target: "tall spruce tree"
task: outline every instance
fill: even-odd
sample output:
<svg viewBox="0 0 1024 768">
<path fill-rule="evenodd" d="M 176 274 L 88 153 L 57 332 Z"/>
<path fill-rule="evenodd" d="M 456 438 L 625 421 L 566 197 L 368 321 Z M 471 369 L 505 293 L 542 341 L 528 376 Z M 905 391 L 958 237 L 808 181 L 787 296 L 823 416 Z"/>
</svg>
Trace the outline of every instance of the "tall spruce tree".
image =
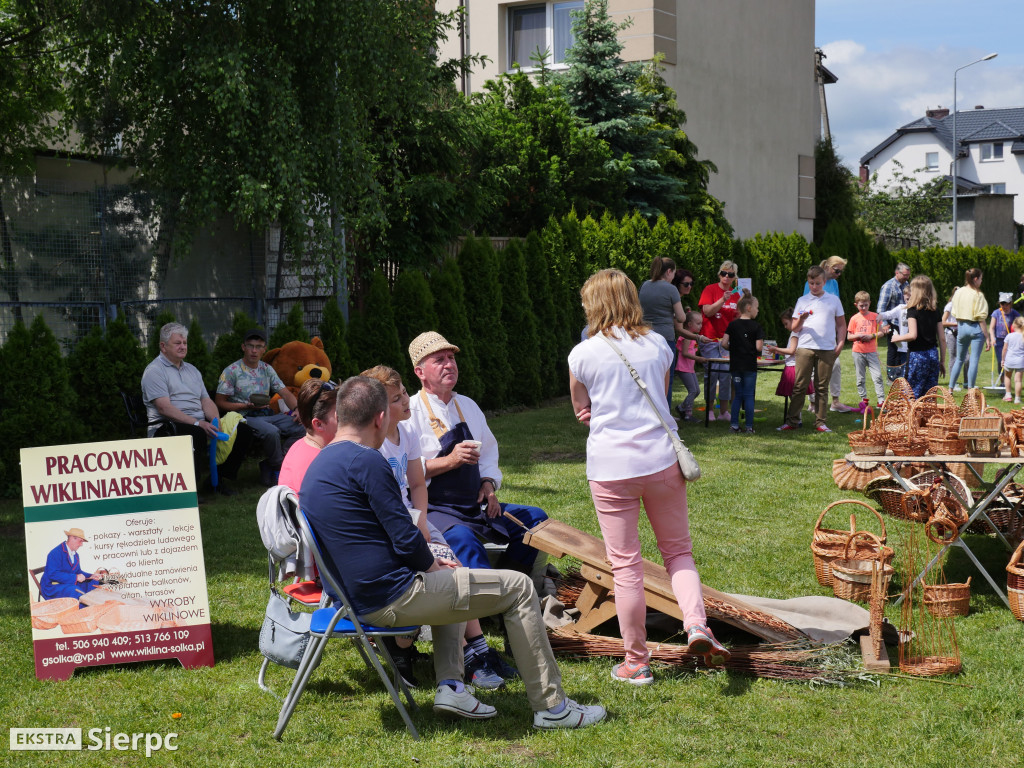
<svg viewBox="0 0 1024 768">
<path fill-rule="evenodd" d="M 324 350 L 332 366 L 332 379 L 342 380 L 357 373 L 349 352 L 346 335 L 346 325 L 343 313 L 335 300 L 329 299 L 324 306 L 319 331 L 319 336 L 324 346 Z"/>
<path fill-rule="evenodd" d="M 832 140 L 823 138 L 818 140 L 815 147 L 815 215 L 813 231 L 813 239 L 816 244 L 822 244 L 830 224 L 835 222 L 845 225 L 854 225 L 856 218 L 855 181 L 850 171 L 842 164 L 842 160 L 835 151 Z"/>
<path fill-rule="evenodd" d="M 552 397 L 564 390 L 566 378 L 560 375 L 559 356 L 560 349 L 556 332 L 559 322 L 552 293 L 551 280 L 555 277 L 545 257 L 544 245 L 539 234 L 534 230 L 527 238 L 524 245 L 524 254 L 528 292 L 536 325 L 542 392 L 542 397 L 547 398 Z"/>
<path fill-rule="evenodd" d="M 405 385 L 411 391 L 415 391 L 417 383 L 410 358 L 405 354 L 412 339 L 425 331 L 438 330 L 438 317 L 434 307 L 434 299 L 425 275 L 418 269 L 405 269 L 400 272 L 395 281 L 392 298 L 399 341 L 403 351 L 402 366 L 397 369 L 402 373 Z"/>
<path fill-rule="evenodd" d="M 565 59 L 570 68 L 558 78 L 566 98 L 575 113 L 591 125 L 596 134 L 607 142 L 612 151 L 615 165 L 629 169 L 625 199 L 626 207 L 652 219 L 663 213 L 669 214 L 685 202 L 682 181 L 666 173 L 658 159 L 663 147 L 674 139 L 672 129 L 657 126 L 654 117 L 657 97 L 637 86 L 643 70 L 641 63 L 623 61 L 620 55 L 623 47 L 616 34 L 631 25 L 631 20 L 618 25 L 609 18 L 607 0 L 587 0 L 583 10 L 573 12 L 574 45 L 566 51 Z"/>
<path fill-rule="evenodd" d="M 353 315 L 348 328 L 348 346 L 354 362 L 360 371 L 382 363 L 401 370 L 403 353 L 398 337 L 387 279 L 381 270 L 375 270 L 369 281 L 369 285 L 362 311 Z"/>
</svg>

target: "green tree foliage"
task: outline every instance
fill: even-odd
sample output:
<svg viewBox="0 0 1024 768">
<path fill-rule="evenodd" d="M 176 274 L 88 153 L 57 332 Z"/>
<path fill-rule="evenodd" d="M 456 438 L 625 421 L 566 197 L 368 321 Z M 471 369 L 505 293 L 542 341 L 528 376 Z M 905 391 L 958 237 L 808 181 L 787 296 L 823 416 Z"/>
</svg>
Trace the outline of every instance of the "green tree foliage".
<svg viewBox="0 0 1024 768">
<path fill-rule="evenodd" d="M 599 215 L 608 207 L 620 207 L 626 183 L 625 169 L 613 163 L 610 148 L 574 114 L 557 84 L 534 81 L 531 77 L 518 70 L 486 82 L 484 93 L 477 98 L 476 107 L 484 132 L 479 159 L 482 181 L 494 196 L 496 205 L 480 225 L 488 231 L 520 236 L 543 226 L 549 215 L 560 217 L 574 208 L 581 213 Z"/>
<path fill-rule="evenodd" d="M 72 0 L 50 0 L 46 2 L 34 2 L 30 0 L 0 0 L 0 172 L 20 171 L 31 167 L 35 152 L 59 136 L 58 126 L 46 116 L 63 110 L 65 104 L 63 82 L 65 76 L 63 51 L 67 48 L 66 26 L 77 10 L 79 3 Z"/>
<path fill-rule="evenodd" d="M 715 225 L 730 233 L 732 229 L 724 214 L 724 204 L 707 191 L 711 173 L 717 173 L 717 168 L 711 160 L 697 160 L 698 149 L 683 128 L 687 120 L 685 112 L 678 106 L 676 93 L 662 77 L 664 53 L 657 53 L 652 60 L 644 64 L 637 80 L 637 87 L 640 92 L 653 98 L 651 110 L 655 130 L 665 131 L 657 158 L 664 171 L 682 182 L 684 195 L 676 205 L 663 211 L 669 218 L 690 221 L 701 220 Z"/>
<path fill-rule="evenodd" d="M 512 240 L 498 255 L 501 295 L 501 324 L 512 332 L 507 335 L 507 357 L 511 370 L 507 393 L 507 403 L 512 404 L 535 405 L 542 397 L 541 370 L 541 360 L 535 316 L 528 288 L 526 267 L 522 244 L 517 240 Z"/>
<path fill-rule="evenodd" d="M 387 279 L 381 271 L 375 270 L 370 279 L 362 310 L 352 315 L 348 328 L 348 346 L 353 360 L 360 371 L 382 363 L 402 371 L 403 352 L 398 337 Z"/>
<path fill-rule="evenodd" d="M 324 350 L 332 365 L 332 378 L 340 381 L 358 373 L 349 353 L 344 315 L 336 301 L 329 299 L 324 306 L 319 331 L 319 336 L 324 346 Z"/>
<path fill-rule="evenodd" d="M 620 56 L 623 46 L 618 37 L 618 32 L 628 27 L 632 21 L 616 24 L 609 18 L 606 0 L 587 0 L 582 12 L 573 12 L 574 45 L 566 51 L 567 71 L 558 78 L 574 112 L 588 123 L 599 137 L 609 144 L 614 158 L 612 162 L 629 173 L 625 198 L 626 211 L 616 210 L 619 214 L 635 210 L 651 220 L 686 203 L 683 186 L 679 179 L 666 173 L 658 159 L 663 147 L 673 140 L 673 130 L 657 127 L 654 116 L 656 97 L 641 90 L 637 85 L 643 69 L 641 63 L 625 63 Z"/>
<path fill-rule="evenodd" d="M 503 303 L 496 255 L 488 239 L 468 237 L 459 253 L 458 265 L 465 291 L 467 313 L 473 318 L 472 325 L 481 376 L 485 384 L 480 404 L 486 408 L 499 408 L 506 405 L 511 371 L 509 364 L 507 328 L 502 323 Z"/>
<path fill-rule="evenodd" d="M 849 226 L 855 224 L 856 212 L 855 190 L 857 182 L 835 151 L 832 140 L 822 138 L 817 141 L 815 148 L 815 201 L 814 240 L 815 244 L 821 244 L 830 225 L 834 222 Z"/>
<path fill-rule="evenodd" d="M 396 279 L 392 293 L 392 301 L 400 346 L 403 351 L 402 358 L 402 366 L 397 368 L 402 374 L 404 383 L 409 391 L 415 391 L 417 382 L 407 350 L 410 342 L 421 333 L 432 330 L 437 330 L 439 322 L 434 306 L 434 298 L 426 277 L 420 270 L 407 269 L 400 272 Z"/>
<path fill-rule="evenodd" d="M 927 247 L 937 243 L 937 236 L 929 224 L 950 220 L 950 201 L 944 197 L 950 193 L 951 185 L 947 178 L 937 178 L 922 184 L 903 172 L 901 163 L 893 160 L 894 168 L 892 181 L 885 188 L 879 185 L 876 174 L 864 185 L 856 188 L 858 218 L 862 225 L 870 232 L 885 239 L 891 245 L 902 247 Z"/>
<path fill-rule="evenodd" d="M 311 338 L 304 325 L 304 309 L 301 301 L 296 301 L 285 317 L 270 334 L 268 342 L 268 349 L 279 348 L 290 341 L 300 341 L 309 343 Z"/>
<path fill-rule="evenodd" d="M 70 88 L 73 118 L 90 148 L 106 148 L 116 136 L 123 159 L 166 194 L 165 206 L 183 237 L 225 213 L 258 229 L 279 222 L 294 253 L 315 248 L 337 264 L 343 260 L 342 226 L 353 245 L 373 261 L 400 243 L 404 253 L 428 252 L 464 226 L 478 208 L 473 181 L 464 177 L 465 149 L 475 143 L 472 124 L 453 95 L 453 80 L 461 62 L 438 61 L 439 42 L 454 26 L 455 14 L 437 13 L 426 0 L 255 0 L 234 4 L 166 0 L 158 3 L 110 0 L 91 4 L 73 26 L 77 40 Z"/>
<path fill-rule="evenodd" d="M 436 330 L 449 341 L 461 349 L 457 357 L 459 371 L 457 391 L 479 402 L 484 398 L 484 387 L 479 358 L 476 353 L 477 341 L 470 328 L 466 294 L 461 271 L 457 259 L 446 259 L 430 276 L 430 290 L 436 298 L 434 306 L 438 323 Z M 405 386 L 412 392 L 419 388 L 414 380 L 411 387 L 408 381 Z"/>
<path fill-rule="evenodd" d="M 29 447 L 66 444 L 79 441 L 84 436 L 78 417 L 77 399 L 58 342 L 40 314 L 28 328 L 18 320 L 12 328 L 0 352 L 0 434 L 4 435 L 0 447 L 0 494 L 10 497 L 17 496 L 21 488 L 19 449 Z M 32 371 L 46 371 L 44 383 Z"/>
<path fill-rule="evenodd" d="M 553 272 L 547 261 L 542 240 L 538 232 L 531 232 L 523 245 L 527 291 L 532 307 L 532 315 L 536 322 L 536 327 L 541 385 L 541 397 L 550 398 L 565 392 L 566 378 L 562 375 L 560 354 L 566 346 L 566 332 L 569 326 L 560 326 L 551 287 Z M 552 374 L 559 370 L 558 376 Z"/>
<path fill-rule="evenodd" d="M 100 326 L 95 326 L 90 333 L 79 341 L 66 360 L 70 381 L 78 382 L 76 414 L 87 437 L 90 441 L 121 439 L 128 437 L 127 419 L 119 390 L 131 392 L 140 390 L 142 374 L 148 361 L 136 338 L 122 316 L 108 323 L 105 333 Z M 189 358 L 193 351 L 190 338 Z"/>
</svg>

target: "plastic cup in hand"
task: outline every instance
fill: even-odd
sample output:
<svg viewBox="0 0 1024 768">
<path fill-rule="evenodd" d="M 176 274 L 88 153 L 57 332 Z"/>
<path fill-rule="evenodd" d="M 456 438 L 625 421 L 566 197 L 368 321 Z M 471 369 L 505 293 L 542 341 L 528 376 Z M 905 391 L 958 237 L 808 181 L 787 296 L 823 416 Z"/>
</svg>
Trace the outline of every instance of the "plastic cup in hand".
<svg viewBox="0 0 1024 768">
<path fill-rule="evenodd" d="M 477 452 L 479 452 L 482 445 L 482 442 L 478 440 L 466 440 L 461 443 L 468 446 Z"/>
</svg>

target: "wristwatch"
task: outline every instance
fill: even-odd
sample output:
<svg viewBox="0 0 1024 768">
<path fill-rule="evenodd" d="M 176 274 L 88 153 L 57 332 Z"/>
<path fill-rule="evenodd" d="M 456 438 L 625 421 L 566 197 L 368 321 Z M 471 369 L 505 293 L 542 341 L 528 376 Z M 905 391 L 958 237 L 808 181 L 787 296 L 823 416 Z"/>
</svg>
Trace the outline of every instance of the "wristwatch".
<svg viewBox="0 0 1024 768">
<path fill-rule="evenodd" d="M 193 425 L 194 427 L 198 427 L 201 422 L 201 420 L 200 419 L 196 419 Z"/>
</svg>

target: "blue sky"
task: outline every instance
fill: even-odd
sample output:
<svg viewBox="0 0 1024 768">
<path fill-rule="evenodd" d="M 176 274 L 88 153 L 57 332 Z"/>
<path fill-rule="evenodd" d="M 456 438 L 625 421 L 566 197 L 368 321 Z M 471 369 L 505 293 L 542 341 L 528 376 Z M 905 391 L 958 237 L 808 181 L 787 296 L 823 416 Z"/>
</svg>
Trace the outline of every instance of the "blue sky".
<svg viewBox="0 0 1024 768">
<path fill-rule="evenodd" d="M 994 51 L 999 57 L 960 71 L 957 77 L 957 100 L 960 111 L 982 105 L 989 108 L 1024 107 L 1024 0 L 887 0 L 816 0 L 816 45 L 826 52 L 825 66 L 838 77 L 838 82 L 826 87 L 830 125 L 837 150 L 848 167 L 857 168 L 860 157 L 902 125 L 923 116 L 926 108 L 953 107 L 953 70 Z"/>
</svg>

